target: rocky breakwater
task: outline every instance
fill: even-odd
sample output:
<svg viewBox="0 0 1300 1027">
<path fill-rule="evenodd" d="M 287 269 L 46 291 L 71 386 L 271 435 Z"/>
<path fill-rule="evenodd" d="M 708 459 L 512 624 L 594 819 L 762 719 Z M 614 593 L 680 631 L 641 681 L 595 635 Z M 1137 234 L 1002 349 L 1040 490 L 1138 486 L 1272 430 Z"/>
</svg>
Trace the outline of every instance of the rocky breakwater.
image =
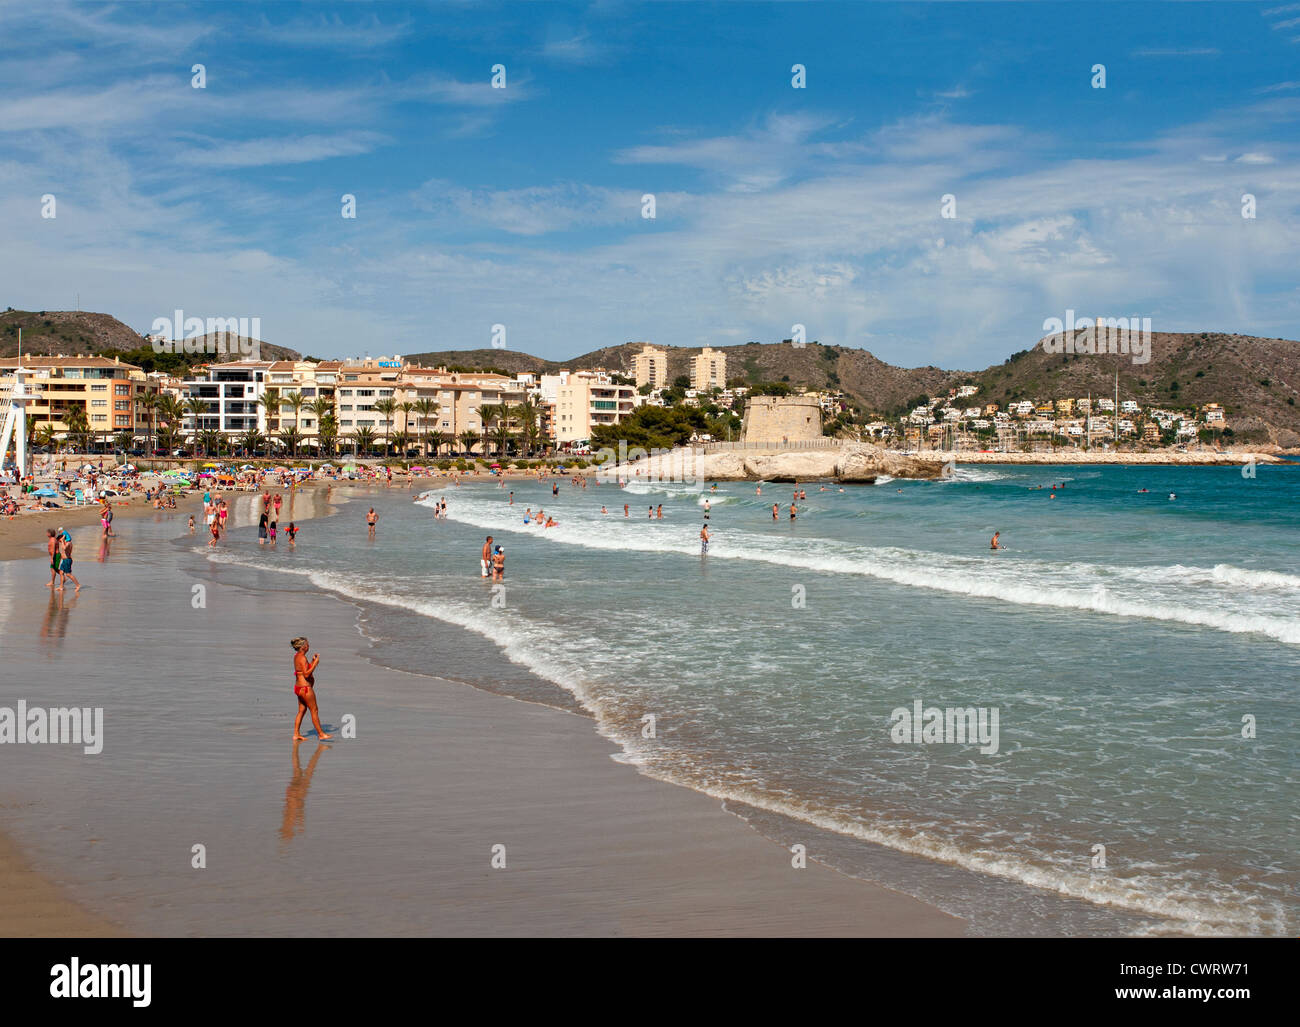
<svg viewBox="0 0 1300 1027">
<path fill-rule="evenodd" d="M 620 477 L 676 481 L 687 480 L 718 481 L 739 480 L 788 482 L 831 479 L 847 483 L 870 483 L 885 475 L 896 478 L 932 479 L 942 477 L 947 456 L 902 454 L 864 443 L 852 443 L 832 449 L 777 451 L 734 451 L 702 455 L 685 449 L 657 455 L 619 467 Z"/>
</svg>

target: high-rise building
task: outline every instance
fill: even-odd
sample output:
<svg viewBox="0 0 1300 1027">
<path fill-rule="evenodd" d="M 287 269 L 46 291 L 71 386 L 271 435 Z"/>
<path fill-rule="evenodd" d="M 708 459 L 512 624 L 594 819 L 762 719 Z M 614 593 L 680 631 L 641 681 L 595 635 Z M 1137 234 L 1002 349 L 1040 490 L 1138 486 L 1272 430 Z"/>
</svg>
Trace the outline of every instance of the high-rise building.
<svg viewBox="0 0 1300 1027">
<path fill-rule="evenodd" d="M 726 388 L 726 354 L 706 346 L 692 361 L 690 378 L 691 388 L 702 391 L 714 388 Z"/>
<path fill-rule="evenodd" d="M 668 383 L 668 372 L 667 353 L 649 344 L 644 344 L 641 352 L 634 355 L 634 379 L 638 388 L 647 385 L 652 389 L 664 388 Z"/>
</svg>

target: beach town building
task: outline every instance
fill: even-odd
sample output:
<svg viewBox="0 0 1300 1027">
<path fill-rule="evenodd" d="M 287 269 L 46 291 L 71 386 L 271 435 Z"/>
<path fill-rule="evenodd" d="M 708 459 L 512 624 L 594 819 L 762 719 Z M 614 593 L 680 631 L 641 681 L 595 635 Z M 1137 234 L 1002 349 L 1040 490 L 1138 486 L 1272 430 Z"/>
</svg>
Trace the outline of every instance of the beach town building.
<svg viewBox="0 0 1300 1027">
<path fill-rule="evenodd" d="M 1225 413 L 1221 406 L 1217 403 L 1207 403 L 1203 409 L 1203 415 L 1206 424 L 1220 424 L 1225 423 Z"/>
<path fill-rule="evenodd" d="M 159 381 L 149 376 L 138 366 L 122 362 L 119 357 L 85 356 L 41 356 L 24 354 L 21 364 L 32 373 L 27 378 L 28 391 L 41 393 L 26 404 L 36 432 L 48 427 L 58 438 L 66 438 L 69 430 L 68 418 L 74 408 L 83 411 L 92 436 L 104 440 L 113 435 L 130 432 L 133 437 L 147 422 L 139 403 L 145 396 L 159 394 Z M 0 358 L 0 404 L 8 406 L 15 381 L 14 371 L 19 365 L 18 357 Z"/>
<path fill-rule="evenodd" d="M 589 441 L 595 426 L 617 424 L 633 413 L 638 405 L 637 386 L 617 383 L 612 374 L 602 370 L 562 371 L 558 375 L 542 375 L 542 394 L 555 405 L 554 440 L 560 448 L 568 448 Z"/>
<path fill-rule="evenodd" d="M 652 390 L 664 387 L 668 384 L 668 359 L 666 351 L 646 343 L 640 352 L 634 355 L 633 362 L 635 383 L 638 388 L 648 385 Z"/>
<path fill-rule="evenodd" d="M 701 353 L 692 359 L 690 379 L 691 388 L 701 391 L 716 388 L 726 388 L 726 354 L 705 346 Z"/>
<path fill-rule="evenodd" d="M 266 409 L 261 402 L 266 393 L 266 378 L 273 362 L 247 360 L 208 365 L 195 370 L 194 377 L 182 381 L 181 388 L 188 407 L 202 406 L 202 410 L 188 409 L 182 423 L 183 431 L 192 438 L 198 432 L 216 431 L 232 437 L 254 430 L 265 433 L 267 429 Z"/>
</svg>

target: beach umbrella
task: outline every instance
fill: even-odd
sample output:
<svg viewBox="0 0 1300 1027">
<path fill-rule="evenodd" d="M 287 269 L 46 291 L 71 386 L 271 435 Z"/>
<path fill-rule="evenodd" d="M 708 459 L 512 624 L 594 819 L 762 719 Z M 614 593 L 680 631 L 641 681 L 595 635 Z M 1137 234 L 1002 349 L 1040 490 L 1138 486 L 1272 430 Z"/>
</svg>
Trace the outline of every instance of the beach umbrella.
<svg viewBox="0 0 1300 1027">
<path fill-rule="evenodd" d="M 208 462 L 201 465 L 205 468 L 219 468 L 221 465 L 218 463 Z"/>
</svg>

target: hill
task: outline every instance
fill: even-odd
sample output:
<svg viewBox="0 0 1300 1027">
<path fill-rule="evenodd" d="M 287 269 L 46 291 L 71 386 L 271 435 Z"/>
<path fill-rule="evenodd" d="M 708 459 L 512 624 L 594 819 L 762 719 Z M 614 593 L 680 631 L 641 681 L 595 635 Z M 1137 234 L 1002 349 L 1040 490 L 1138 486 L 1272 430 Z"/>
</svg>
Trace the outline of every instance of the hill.
<svg viewBox="0 0 1300 1027">
<path fill-rule="evenodd" d="M 40 355 L 69 355 L 116 354 L 129 361 L 145 367 L 152 350 L 147 338 L 109 314 L 84 311 L 19 311 L 12 308 L 0 314 L 0 356 L 15 356 L 18 348 L 18 332 L 21 328 L 23 352 Z M 261 342 L 262 359 L 273 360 L 300 359 L 295 350 Z M 193 354 L 178 362 L 187 366 L 208 361 L 202 355 Z"/>
<path fill-rule="evenodd" d="M 942 396 L 961 385 L 976 385 L 979 391 L 962 405 L 1005 404 L 1017 400 L 1113 395 L 1118 368 L 1120 399 L 1135 399 L 1141 406 L 1192 407 L 1211 402 L 1221 403 L 1239 441 L 1270 442 L 1290 449 L 1300 445 L 1300 342 L 1222 333 L 1158 333 L 1153 333 L 1150 362 L 1136 365 L 1129 356 L 1053 353 L 1044 348 L 1044 339 L 998 364 L 979 371 L 946 370 L 935 367 L 902 368 L 881 361 L 865 350 L 811 343 L 797 347 L 789 342 L 714 347 L 726 353 L 730 382 L 786 382 L 796 387 L 842 391 L 866 416 L 899 417 L 921 397 Z M 642 342 L 595 349 L 566 361 L 551 361 L 514 351 L 489 349 L 412 354 L 408 359 L 429 365 L 490 366 L 513 372 L 553 373 L 562 368 L 602 367 L 629 375 Z M 669 380 L 689 374 L 690 360 L 701 348 L 662 346 L 667 354 Z"/>
</svg>

